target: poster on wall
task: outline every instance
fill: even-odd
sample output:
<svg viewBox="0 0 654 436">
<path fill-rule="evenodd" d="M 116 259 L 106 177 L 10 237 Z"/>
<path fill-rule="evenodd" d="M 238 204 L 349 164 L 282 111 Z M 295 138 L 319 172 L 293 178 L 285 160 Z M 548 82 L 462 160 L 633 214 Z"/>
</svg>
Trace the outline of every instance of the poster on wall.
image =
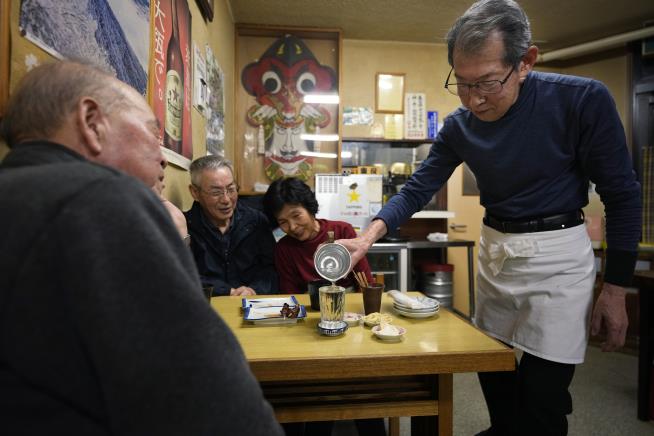
<svg viewBox="0 0 654 436">
<path fill-rule="evenodd" d="M 222 70 L 209 45 L 206 45 L 207 82 L 209 103 L 208 101 L 209 114 L 206 126 L 206 133 L 207 153 L 224 157 L 224 140 L 225 136 L 224 125 L 224 75 Z"/>
<path fill-rule="evenodd" d="M 149 35 L 146 30 L 150 28 L 150 0 L 71 0 L 63 2 L 57 2 L 50 0 L 21 0 L 19 26 L 22 34 L 30 41 L 58 59 L 78 58 L 87 60 L 114 74 L 117 78 L 129 84 L 145 96 L 148 77 Z"/>
<path fill-rule="evenodd" d="M 426 94 L 422 93 L 405 93 L 405 116 L 404 137 L 407 139 L 426 139 Z"/>
<path fill-rule="evenodd" d="M 151 0 L 151 46 L 149 88 L 150 103 L 159 122 L 163 149 L 168 161 L 187 170 L 193 157 L 192 150 L 191 113 L 191 91 L 192 87 L 191 66 L 191 18 L 187 0 Z"/>
<path fill-rule="evenodd" d="M 257 150 L 264 155 L 263 163 L 265 175 L 270 182 L 283 177 L 294 176 L 306 181 L 314 175 L 314 156 L 321 156 L 319 143 L 310 135 L 323 134 L 330 131 L 337 132 L 338 115 L 336 106 L 326 107 L 326 103 L 312 103 L 304 100 L 306 94 L 336 94 L 338 87 L 336 71 L 329 65 L 321 61 L 302 38 L 289 34 L 272 40 L 263 51 L 258 53 L 255 60 L 242 67 L 241 74 L 241 86 L 250 97 L 246 104 L 246 111 L 243 115 L 246 121 L 244 137 L 256 140 Z"/>
</svg>

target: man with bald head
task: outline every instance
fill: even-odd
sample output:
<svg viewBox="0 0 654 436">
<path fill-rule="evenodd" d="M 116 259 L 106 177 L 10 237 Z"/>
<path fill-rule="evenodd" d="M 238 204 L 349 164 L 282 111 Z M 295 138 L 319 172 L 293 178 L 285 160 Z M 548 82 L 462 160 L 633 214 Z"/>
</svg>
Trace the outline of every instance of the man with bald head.
<svg viewBox="0 0 654 436">
<path fill-rule="evenodd" d="M 144 99 L 133 89 L 93 66 L 72 62 L 56 62 L 38 67 L 26 75 L 13 93 L 0 132 L 11 149 L 0 166 L 0 263 L 4 269 L 0 277 L 0 421 L 5 434 L 71 434 L 99 435 L 118 434 L 197 435 L 222 434 L 274 435 L 283 434 L 232 333 L 206 302 L 192 258 L 161 202 L 151 188 L 160 178 L 166 162 L 160 151 L 157 121 Z"/>
</svg>

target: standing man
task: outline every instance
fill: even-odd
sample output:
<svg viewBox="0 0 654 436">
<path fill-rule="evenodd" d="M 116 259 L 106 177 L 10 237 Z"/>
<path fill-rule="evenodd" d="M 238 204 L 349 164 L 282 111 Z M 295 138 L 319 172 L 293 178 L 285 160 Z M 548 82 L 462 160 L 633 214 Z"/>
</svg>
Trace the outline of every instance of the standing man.
<svg viewBox="0 0 654 436">
<path fill-rule="evenodd" d="M 190 168 L 191 178 L 190 192 L 195 201 L 191 209 L 185 213 L 191 238 L 191 248 L 203 283 L 214 286 L 213 295 L 239 295 L 243 296 L 275 293 L 278 289 L 278 281 L 274 266 L 273 253 L 275 242 L 269 222 L 263 213 L 244 205 L 238 203 L 238 187 L 234 180 L 233 170 L 230 162 L 218 156 L 206 156 L 193 161 Z"/>
<path fill-rule="evenodd" d="M 448 116 L 426 160 L 408 181 L 404 189 L 389 202 L 359 238 L 341 241 L 353 252 L 353 265 L 365 254 L 374 241 L 421 209 L 461 163 L 466 162 L 475 174 L 486 211 L 480 240 L 476 322 L 483 331 L 524 352 L 515 372 L 478 374 L 491 417 L 491 427 L 480 435 L 567 435 L 567 416 L 573 409 L 568 389 L 576 365 L 583 362 L 589 329 L 596 335 L 604 327 L 608 336 L 601 349 L 611 352 L 624 344 L 627 322 L 624 287 L 629 284 L 634 268 L 641 225 L 640 187 L 635 178 L 623 130 L 615 105 L 605 85 L 592 79 L 532 71 L 539 50 L 531 44 L 530 24 L 523 10 L 513 0 L 482 0 L 472 5 L 455 23 L 447 35 L 449 64 L 453 67 L 444 84 L 448 91 L 459 96 L 463 106 Z M 608 246 L 603 288 L 591 316 L 594 279 L 594 258 L 581 210 L 588 202 L 588 181 L 594 182 L 605 206 Z"/>
<path fill-rule="evenodd" d="M 4 434 L 164 435 L 283 434 L 250 369 L 235 336 L 205 301 L 192 259 L 166 210 L 151 188 L 161 176 L 165 162 L 160 150 L 157 121 L 148 105 L 137 91 L 98 69 L 75 62 L 56 62 L 37 67 L 25 76 L 12 95 L 0 132 L 11 150 L 0 165 L 0 313 L 0 421 Z"/>
</svg>

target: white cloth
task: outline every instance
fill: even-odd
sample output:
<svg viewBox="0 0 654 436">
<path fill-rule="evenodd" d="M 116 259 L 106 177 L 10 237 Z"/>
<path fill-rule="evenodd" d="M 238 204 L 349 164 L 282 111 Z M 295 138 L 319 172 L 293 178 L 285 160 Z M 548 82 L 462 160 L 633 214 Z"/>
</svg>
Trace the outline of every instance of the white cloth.
<svg viewBox="0 0 654 436">
<path fill-rule="evenodd" d="M 504 234 L 482 224 L 479 254 L 479 267 L 477 281 L 477 302 L 475 320 L 477 326 L 492 336 L 538 357 L 557 362 L 574 364 L 583 363 L 587 342 L 595 277 L 594 256 L 585 226 L 581 225 L 566 229 L 552 231 L 518 234 Z"/>
</svg>

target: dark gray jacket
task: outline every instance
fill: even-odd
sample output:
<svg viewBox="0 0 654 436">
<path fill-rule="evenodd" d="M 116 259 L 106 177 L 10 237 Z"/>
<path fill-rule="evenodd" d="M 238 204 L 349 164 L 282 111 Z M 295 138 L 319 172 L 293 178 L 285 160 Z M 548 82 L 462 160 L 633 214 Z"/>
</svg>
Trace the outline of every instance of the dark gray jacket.
<svg viewBox="0 0 654 436">
<path fill-rule="evenodd" d="M 0 432 L 4 434 L 167 435 L 277 435 L 283 434 L 233 334 L 206 302 L 190 254 L 177 233 L 168 214 L 154 194 L 140 182 L 117 171 L 85 161 L 81 156 L 59 145 L 41 142 L 17 145 L 0 165 L 0 378 Z"/>
<path fill-rule="evenodd" d="M 185 213 L 189 232 L 191 236 L 191 248 L 203 283 L 214 285 L 214 295 L 230 295 L 230 289 L 245 286 L 251 287 L 259 294 L 269 294 L 278 292 L 278 278 L 275 270 L 273 254 L 275 241 L 266 216 L 255 209 L 238 203 L 227 233 L 223 235 L 213 226 L 205 215 L 199 203 L 194 202 L 192 208 Z"/>
</svg>

